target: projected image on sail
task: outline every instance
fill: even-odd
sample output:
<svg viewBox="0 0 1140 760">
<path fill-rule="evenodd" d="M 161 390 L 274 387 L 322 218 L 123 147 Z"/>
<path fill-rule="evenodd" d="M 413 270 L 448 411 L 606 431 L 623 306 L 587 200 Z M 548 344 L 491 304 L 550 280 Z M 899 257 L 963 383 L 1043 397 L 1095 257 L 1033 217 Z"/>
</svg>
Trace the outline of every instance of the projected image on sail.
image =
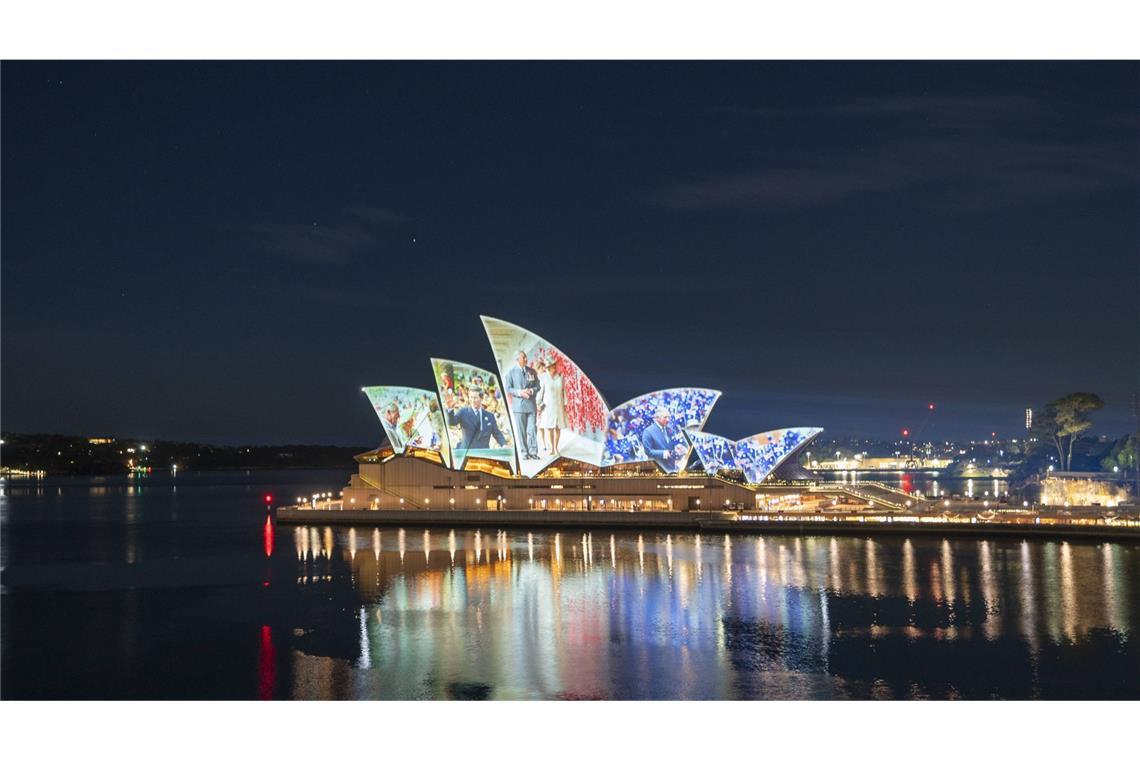
<svg viewBox="0 0 1140 760">
<path fill-rule="evenodd" d="M 362 389 L 368 398 L 395 453 L 401 454 L 407 449 L 422 449 L 437 452 L 445 465 L 450 466 L 450 449 L 446 442 L 446 432 L 437 394 L 427 390 L 395 386 L 370 386 Z"/>
<path fill-rule="evenodd" d="M 733 450 L 734 442 L 727 438 L 717 435 L 695 431 L 686 431 L 704 471 L 709 475 L 716 475 L 724 471 L 739 469 L 733 456 Z"/>
<path fill-rule="evenodd" d="M 742 470 L 747 481 L 754 484 L 761 483 L 781 464 L 821 432 L 823 428 L 801 427 L 767 431 L 735 442 L 733 449 L 734 458 Z"/>
<path fill-rule="evenodd" d="M 484 316 L 482 320 L 504 385 L 521 473 L 530 478 L 561 457 L 597 466 L 601 463 L 609 407 L 594 385 L 575 363 L 548 341 L 523 328 L 504 321 Z"/>
<path fill-rule="evenodd" d="M 452 466 L 461 470 L 468 458 L 474 457 L 507 462 L 516 473 L 514 445 L 503 391 L 494 373 L 464 363 L 432 358 L 433 372 L 435 376 L 443 409 L 443 416 L 451 453 Z"/>
<path fill-rule="evenodd" d="M 684 470 L 691 451 L 691 444 L 684 432 L 688 430 L 701 430 L 719 395 L 719 391 L 701 388 L 673 388 L 648 393 L 617 406 L 610 413 L 602 464 L 606 466 L 622 463 L 653 461 L 663 472 L 678 473 Z"/>
</svg>

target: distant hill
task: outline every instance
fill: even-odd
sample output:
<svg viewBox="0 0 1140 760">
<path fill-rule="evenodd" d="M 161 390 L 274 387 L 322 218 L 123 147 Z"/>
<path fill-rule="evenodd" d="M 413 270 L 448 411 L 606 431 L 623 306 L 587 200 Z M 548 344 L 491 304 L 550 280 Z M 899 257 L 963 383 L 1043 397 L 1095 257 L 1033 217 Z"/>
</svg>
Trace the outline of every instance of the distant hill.
<svg viewBox="0 0 1140 760">
<path fill-rule="evenodd" d="M 354 455 L 374 447 L 366 445 L 354 447 L 310 445 L 262 446 L 220 446 L 208 444 L 120 438 L 10 433 L 0 434 L 4 442 L 0 449 L 0 465 L 7 470 L 42 470 L 50 474 L 74 474 L 78 475 L 127 473 L 131 468 L 149 468 L 166 471 L 176 464 L 180 471 L 195 470 L 354 467 Z"/>
</svg>

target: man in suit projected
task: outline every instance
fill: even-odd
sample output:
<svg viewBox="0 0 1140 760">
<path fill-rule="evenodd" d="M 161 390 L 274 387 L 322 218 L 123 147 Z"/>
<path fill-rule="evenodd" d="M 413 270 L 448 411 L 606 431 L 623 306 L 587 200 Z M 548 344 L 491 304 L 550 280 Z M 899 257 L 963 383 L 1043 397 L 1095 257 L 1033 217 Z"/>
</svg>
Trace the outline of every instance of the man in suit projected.
<svg viewBox="0 0 1140 760">
<path fill-rule="evenodd" d="M 457 402 L 453 396 L 449 396 L 446 416 L 448 425 L 460 427 L 463 438 L 458 448 L 462 451 L 491 448 L 490 442 L 493 437 L 501 447 L 509 446 L 508 439 L 499 428 L 494 414 L 483 408 L 483 392 L 475 389 L 469 389 L 467 394 L 470 407 L 456 408 Z"/>
<path fill-rule="evenodd" d="M 521 350 L 516 353 L 516 365 L 506 373 L 505 382 L 510 408 L 515 420 L 517 433 L 519 437 L 518 448 L 524 459 L 537 460 L 536 395 L 541 387 L 538 376 L 534 369 L 528 366 L 526 353 Z"/>
<path fill-rule="evenodd" d="M 671 414 L 665 406 L 658 406 L 654 413 L 654 423 L 648 425 L 641 435 L 641 442 L 646 454 L 658 464 L 665 472 L 676 473 L 683 465 L 681 458 L 686 447 L 679 432 L 671 423 Z"/>
</svg>

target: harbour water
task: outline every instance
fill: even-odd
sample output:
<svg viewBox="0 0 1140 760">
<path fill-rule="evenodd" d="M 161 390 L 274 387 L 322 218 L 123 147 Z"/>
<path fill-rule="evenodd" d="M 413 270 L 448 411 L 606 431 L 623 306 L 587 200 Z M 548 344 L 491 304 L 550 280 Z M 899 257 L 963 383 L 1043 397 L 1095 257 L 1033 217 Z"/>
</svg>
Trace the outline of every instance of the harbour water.
<svg viewBox="0 0 1140 760">
<path fill-rule="evenodd" d="M 3 698 L 426 699 L 531 699 L 1140 698 L 1140 546 L 1128 543 L 911 538 L 752 536 L 657 532 L 553 532 L 345 528 L 276 526 L 266 513 L 264 495 L 286 504 L 299 495 L 338 490 L 346 471 L 279 471 L 56 479 L 6 482 L 2 496 L 0 656 Z"/>
</svg>

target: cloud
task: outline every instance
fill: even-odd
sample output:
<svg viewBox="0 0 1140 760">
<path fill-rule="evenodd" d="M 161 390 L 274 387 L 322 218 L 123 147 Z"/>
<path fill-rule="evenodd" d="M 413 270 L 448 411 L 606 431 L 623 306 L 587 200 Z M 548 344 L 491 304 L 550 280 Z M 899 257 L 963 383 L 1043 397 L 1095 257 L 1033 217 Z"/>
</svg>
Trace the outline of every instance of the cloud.
<svg viewBox="0 0 1140 760">
<path fill-rule="evenodd" d="M 884 118 L 914 117 L 921 118 L 954 119 L 960 121 L 1003 120 L 1045 117 L 1056 110 L 1036 99 L 1019 95 L 992 95 L 969 97 L 947 96 L 905 96 L 845 99 L 797 108 L 729 106 L 716 109 L 718 113 L 766 118 L 843 117 Z"/>
<path fill-rule="evenodd" d="M 767 208 L 808 208 L 838 204 L 857 198 L 905 194 L 939 212 L 962 213 L 1040 202 L 1058 197 L 1140 182 L 1134 116 L 1111 112 L 1085 113 L 1020 96 L 992 96 L 973 98 L 921 97 L 846 100 L 800 109 L 731 107 L 717 112 L 734 117 L 769 119 L 884 119 L 870 140 L 839 150 L 830 141 L 817 152 L 781 152 L 767 143 L 764 164 L 744 171 L 721 172 L 669 181 L 650 194 L 653 203 L 670 209 Z M 1083 141 L 1070 136 L 1073 121 L 1091 129 L 1092 138 Z"/>
<path fill-rule="evenodd" d="M 404 221 L 405 217 L 390 208 L 364 205 L 353 205 L 343 209 L 333 222 L 263 222 L 234 225 L 228 228 L 243 237 L 258 249 L 268 254 L 299 261 L 319 263 L 343 263 L 358 253 L 382 244 L 386 228 Z"/>
<path fill-rule="evenodd" d="M 778 164 L 750 172 L 715 175 L 673 183 L 660 190 L 655 199 L 665 207 L 677 209 L 768 207 L 800 208 L 829 205 L 855 198 L 925 190 L 917 200 L 945 212 L 980 210 L 1035 202 L 1073 193 L 1089 192 L 1115 184 L 1134 183 L 1139 179 L 1135 163 L 1128 161 L 1128 146 L 1110 144 L 1082 147 L 1053 144 L 1032 144 L 997 138 L 914 141 L 879 148 L 863 154 L 786 157 Z"/>
<path fill-rule="evenodd" d="M 359 205 L 351 205 L 345 211 L 349 214 L 369 223 L 384 225 L 397 224 L 406 221 L 406 217 L 393 209 L 386 207 Z"/>
</svg>

